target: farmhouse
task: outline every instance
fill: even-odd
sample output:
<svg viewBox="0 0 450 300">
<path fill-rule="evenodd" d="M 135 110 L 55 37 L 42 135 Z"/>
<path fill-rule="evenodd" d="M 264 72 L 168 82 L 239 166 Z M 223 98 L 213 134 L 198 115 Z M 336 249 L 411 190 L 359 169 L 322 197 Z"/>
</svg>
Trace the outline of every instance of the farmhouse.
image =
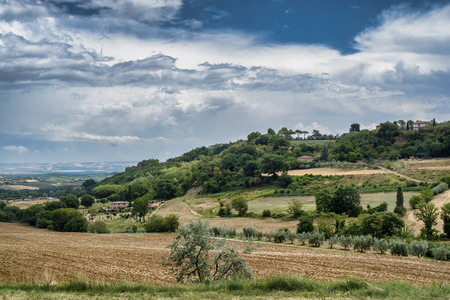
<svg viewBox="0 0 450 300">
<path fill-rule="evenodd" d="M 129 202 L 123 201 L 114 201 L 116 202 L 111 202 L 111 209 L 114 210 L 118 210 L 120 208 L 127 208 L 129 204 L 127 203 Z"/>
<path fill-rule="evenodd" d="M 421 128 L 425 128 L 429 126 L 429 122 L 423 121 L 416 121 L 418 122 L 414 122 L 413 125 L 412 130 L 419 130 Z"/>
<path fill-rule="evenodd" d="M 302 157 L 298 157 L 297 160 L 305 162 L 311 162 L 313 161 L 313 157 L 311 156 L 300 156 Z"/>
</svg>

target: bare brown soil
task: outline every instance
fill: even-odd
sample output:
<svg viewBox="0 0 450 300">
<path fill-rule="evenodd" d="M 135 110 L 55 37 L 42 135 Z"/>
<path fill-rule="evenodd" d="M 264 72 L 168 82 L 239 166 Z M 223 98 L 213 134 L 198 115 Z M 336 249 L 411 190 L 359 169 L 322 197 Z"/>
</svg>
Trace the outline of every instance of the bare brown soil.
<svg viewBox="0 0 450 300">
<path fill-rule="evenodd" d="M 16 206 L 22 209 L 24 209 L 32 205 L 38 204 L 42 204 L 48 202 L 57 201 L 59 200 L 54 199 L 50 200 L 46 199 L 37 199 L 39 200 L 25 201 L 18 201 L 9 203 L 13 206 Z"/>
<path fill-rule="evenodd" d="M 169 270 L 161 265 L 161 255 L 170 253 L 166 247 L 175 235 L 169 234 L 113 234 L 99 235 L 84 233 L 60 233 L 16 224 L 0 223 L 0 282 L 60 282 L 79 277 L 92 281 L 118 282 L 122 281 L 161 284 L 171 283 L 174 279 Z M 359 253 L 352 251 L 317 249 L 301 246 L 279 245 L 263 243 L 256 251 L 245 256 L 257 278 L 263 278 L 276 275 L 297 275 L 320 280 L 344 279 L 350 276 L 374 282 L 384 282 L 392 280 L 400 280 L 420 285 L 435 282 L 450 283 L 450 263 L 413 257 L 398 257 L 365 253 Z M 242 243 L 236 243 L 237 247 L 243 247 Z"/>
</svg>

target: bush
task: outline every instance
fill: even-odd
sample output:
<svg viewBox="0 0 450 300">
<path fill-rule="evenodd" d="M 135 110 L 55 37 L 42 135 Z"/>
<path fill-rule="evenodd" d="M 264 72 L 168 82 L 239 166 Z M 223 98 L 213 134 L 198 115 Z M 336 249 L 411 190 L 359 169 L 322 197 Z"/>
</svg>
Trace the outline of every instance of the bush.
<svg viewBox="0 0 450 300">
<path fill-rule="evenodd" d="M 385 239 L 381 238 L 380 239 L 376 238 L 374 238 L 373 243 L 373 249 L 376 251 L 380 251 L 380 254 L 384 254 L 388 249 L 389 247 L 388 243 Z"/>
<path fill-rule="evenodd" d="M 282 243 L 286 240 L 287 234 L 287 232 L 283 230 L 278 230 L 274 232 L 274 236 L 273 236 L 275 244 L 276 243 Z"/>
<path fill-rule="evenodd" d="M 410 198 L 409 202 L 410 206 L 412 209 L 416 209 L 416 208 L 419 203 L 424 201 L 422 197 L 418 195 L 414 195 Z"/>
<path fill-rule="evenodd" d="M 410 249 L 410 253 L 413 255 L 418 256 L 418 258 L 425 255 L 426 254 L 428 249 L 428 245 L 427 241 L 419 241 L 415 240 L 411 242 L 409 247 Z"/>
<path fill-rule="evenodd" d="M 264 211 L 263 209 L 262 216 L 264 218 L 270 218 L 271 216 L 272 215 L 270 210 L 269 209 L 265 209 Z"/>
<path fill-rule="evenodd" d="M 299 222 L 297 226 L 297 233 L 307 232 L 311 232 L 314 231 L 314 224 L 313 226 L 314 220 L 314 216 L 313 216 L 309 214 L 305 214 L 299 218 Z"/>
<path fill-rule="evenodd" d="M 244 227 L 243 230 L 243 234 L 245 238 L 250 240 L 256 238 L 258 230 L 256 228 L 252 227 Z"/>
<path fill-rule="evenodd" d="M 346 250 L 353 244 L 353 240 L 351 236 L 340 236 L 339 239 L 339 244 Z"/>
<path fill-rule="evenodd" d="M 296 236 L 299 241 L 300 242 L 304 245 L 305 245 L 309 238 L 309 234 L 305 232 L 301 233 L 298 233 Z"/>
<path fill-rule="evenodd" d="M 435 196 L 436 195 L 439 194 L 447 190 L 448 188 L 448 184 L 444 182 L 440 182 L 437 186 L 433 187 L 431 190 Z"/>
<path fill-rule="evenodd" d="M 224 240 L 211 238 L 211 231 L 206 221 L 200 220 L 181 227 L 177 231 L 177 235 L 169 246 L 171 251 L 169 257 L 164 258 L 163 265 L 170 267 L 178 282 L 191 281 L 197 281 L 201 283 L 207 283 L 214 281 L 236 279 L 244 277 L 250 278 L 251 274 L 248 266 L 238 251 Z"/>
<path fill-rule="evenodd" d="M 325 239 L 325 237 L 322 233 L 318 232 L 314 232 L 310 234 L 309 235 L 309 244 L 310 244 L 315 247 L 320 247 L 320 246 L 323 242 Z"/>
<path fill-rule="evenodd" d="M 407 209 L 403 206 L 397 206 L 395 207 L 393 212 L 399 215 L 400 216 L 405 216 L 407 211 Z"/>
<path fill-rule="evenodd" d="M 265 236 L 268 241 L 271 242 L 274 237 L 274 233 L 273 231 L 271 232 L 265 233 Z"/>
<path fill-rule="evenodd" d="M 435 247 L 432 251 L 433 257 L 437 260 L 446 261 L 450 260 L 450 248 L 447 246 L 441 246 L 439 247 Z"/>
<path fill-rule="evenodd" d="M 332 246 L 338 243 L 339 239 L 337 236 L 333 236 L 335 237 L 331 237 L 327 240 L 329 247 L 330 245 L 330 249 L 331 249 L 334 247 Z"/>
<path fill-rule="evenodd" d="M 94 222 L 89 224 L 88 228 L 88 232 L 93 233 L 103 234 L 104 233 L 109 233 L 109 231 L 105 222 L 103 221 L 98 220 Z"/>
<path fill-rule="evenodd" d="M 354 250 L 358 250 L 359 252 L 363 252 L 366 250 L 370 250 L 370 249 L 372 245 L 372 236 L 368 235 L 364 236 L 359 236 L 353 237 L 353 241 L 352 241 L 354 249 Z"/>
<path fill-rule="evenodd" d="M 178 228 L 180 224 L 177 216 L 173 214 L 169 215 L 166 217 L 164 217 L 154 214 L 147 221 L 144 226 L 145 230 L 147 233 L 152 232 L 173 232 Z"/>
<path fill-rule="evenodd" d="M 408 247 L 406 242 L 402 240 L 394 240 L 390 242 L 390 249 L 391 255 L 406 256 L 408 256 Z"/>
</svg>

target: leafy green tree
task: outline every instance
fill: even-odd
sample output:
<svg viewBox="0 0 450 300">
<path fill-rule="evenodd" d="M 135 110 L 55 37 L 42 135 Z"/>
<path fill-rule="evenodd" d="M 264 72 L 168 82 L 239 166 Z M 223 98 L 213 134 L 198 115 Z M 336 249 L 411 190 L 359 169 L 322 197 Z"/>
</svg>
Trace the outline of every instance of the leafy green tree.
<svg viewBox="0 0 450 300">
<path fill-rule="evenodd" d="M 294 219 L 297 219 L 305 213 L 303 209 L 303 205 L 299 199 L 292 199 L 290 203 L 289 204 L 288 210 L 287 210 L 289 214 L 291 214 Z"/>
<path fill-rule="evenodd" d="M 284 138 L 278 135 L 273 135 L 275 136 L 271 136 L 268 141 L 268 144 L 271 145 L 273 150 L 277 150 L 281 148 L 284 148 L 289 146 L 289 142 Z"/>
<path fill-rule="evenodd" d="M 437 231 L 432 227 L 437 224 L 437 219 L 439 215 L 438 210 L 433 204 L 421 202 L 417 206 L 418 211 L 415 212 L 414 215 L 416 219 L 421 221 L 424 222 L 424 226 L 421 230 L 421 236 L 422 236 L 428 239 L 432 239 L 436 233 Z"/>
<path fill-rule="evenodd" d="M 53 230 L 57 231 L 80 232 L 86 232 L 88 227 L 87 221 L 80 212 L 73 208 L 61 208 L 52 212 L 51 215 Z"/>
<path fill-rule="evenodd" d="M 304 214 L 299 218 L 299 222 L 297 226 L 297 233 L 312 232 L 314 231 L 314 216 L 310 214 Z"/>
<path fill-rule="evenodd" d="M 95 180 L 91 179 L 89 179 L 85 180 L 82 184 L 82 187 L 87 191 L 89 192 L 94 188 L 97 183 Z"/>
<path fill-rule="evenodd" d="M 402 189 L 401 187 L 398 187 L 396 198 L 396 206 L 398 206 L 403 207 L 404 205 L 404 198 L 403 194 Z"/>
<path fill-rule="evenodd" d="M 417 207 L 419 203 L 424 202 L 423 198 L 419 195 L 415 195 L 411 196 L 411 197 L 409 201 L 410 206 L 412 209 L 416 209 L 416 207 Z"/>
<path fill-rule="evenodd" d="M 95 187 L 93 190 L 94 195 L 97 199 L 106 198 L 111 195 L 114 194 L 120 194 L 124 189 L 124 187 L 120 185 L 102 185 Z"/>
<path fill-rule="evenodd" d="M 237 250 L 223 239 L 213 239 L 211 231 L 207 223 L 203 219 L 181 227 L 177 231 L 177 235 L 169 246 L 170 248 L 170 255 L 164 259 L 164 265 L 170 267 L 178 282 L 193 281 L 197 281 L 201 283 L 209 283 L 215 281 L 228 280 L 242 278 L 251 278 L 250 270 L 247 264 Z"/>
<path fill-rule="evenodd" d="M 409 248 L 410 246 L 410 252 L 412 255 L 416 255 L 419 258 L 427 253 L 428 249 L 428 245 L 427 241 L 419 241 L 415 240 L 411 242 Z"/>
<path fill-rule="evenodd" d="M 167 232 L 175 232 L 178 228 L 180 225 L 179 218 L 177 215 L 173 214 L 170 214 L 164 218 L 164 226 Z"/>
<path fill-rule="evenodd" d="M 262 158 L 260 164 L 261 171 L 264 173 L 272 174 L 276 174 L 276 172 L 283 171 L 287 170 L 287 166 L 286 164 L 283 156 L 274 154 L 265 154 Z"/>
<path fill-rule="evenodd" d="M 404 222 L 401 217 L 394 213 L 390 212 L 378 212 L 364 217 L 361 223 L 361 229 L 363 234 L 369 234 L 375 237 L 382 238 L 380 237 L 391 236 L 400 231 L 405 226 Z"/>
<path fill-rule="evenodd" d="M 352 132 L 359 132 L 360 130 L 360 124 L 356 123 L 352 123 L 354 124 L 351 124 L 349 131 Z"/>
<path fill-rule="evenodd" d="M 281 176 L 279 176 L 278 181 L 281 188 L 286 188 L 291 184 L 293 180 L 292 177 L 287 174 L 287 172 L 283 172 Z"/>
<path fill-rule="evenodd" d="M 88 227 L 88 232 L 100 234 L 109 233 L 109 230 L 107 229 L 107 225 L 104 221 L 98 220 L 94 222 L 89 224 Z"/>
<path fill-rule="evenodd" d="M 326 213 L 331 211 L 331 204 L 332 194 L 330 190 L 326 189 L 322 189 L 317 192 L 316 191 L 315 197 L 316 209 L 317 213 L 321 213 L 324 212 Z"/>
<path fill-rule="evenodd" d="M 120 195 L 118 194 L 112 194 L 108 196 L 107 199 L 108 201 L 113 202 L 120 201 L 121 199 Z"/>
<path fill-rule="evenodd" d="M 248 209 L 248 205 L 246 200 L 245 200 L 243 196 L 238 196 L 234 198 L 231 203 L 232 208 L 236 210 L 237 211 L 239 216 L 243 216 L 246 212 Z"/>
<path fill-rule="evenodd" d="M 95 202 L 95 198 L 92 196 L 88 194 L 86 194 L 82 196 L 80 201 L 83 206 L 87 207 L 91 207 Z"/>
<path fill-rule="evenodd" d="M 155 181 L 155 188 L 157 195 L 156 193 L 157 198 L 164 199 L 171 199 L 175 197 L 177 192 L 177 186 L 174 180 L 168 179 L 159 179 Z"/>
<path fill-rule="evenodd" d="M 132 215 L 138 215 L 139 217 L 139 219 L 145 220 L 145 216 L 148 212 L 149 208 L 148 207 L 149 201 L 145 197 L 141 197 L 137 199 L 136 199 L 133 204 Z"/>
<path fill-rule="evenodd" d="M 44 208 L 49 211 L 53 211 L 60 208 L 67 208 L 67 207 L 65 203 L 61 201 L 54 201 L 50 202 L 46 202 Z"/>
<path fill-rule="evenodd" d="M 36 226 L 37 221 L 39 213 L 45 210 L 44 206 L 40 204 L 35 204 L 37 205 L 32 205 L 27 208 L 23 210 L 21 222 L 26 223 L 27 223 L 32 226 Z"/>
<path fill-rule="evenodd" d="M 68 195 L 66 196 L 62 196 L 60 197 L 60 201 L 64 202 L 67 208 L 79 209 L 80 202 L 76 196 L 74 195 Z"/>
<path fill-rule="evenodd" d="M 350 217 L 357 217 L 360 213 L 362 209 L 360 199 L 360 195 L 356 188 L 349 186 L 344 186 L 342 185 L 337 188 L 332 197 L 330 205 L 331 207 L 331 211 L 340 214 L 346 214 Z"/>
<path fill-rule="evenodd" d="M 389 247 L 388 243 L 385 239 L 381 238 L 380 239 L 376 238 L 374 238 L 373 241 L 373 249 L 376 251 L 380 251 L 380 254 L 384 254 L 388 249 Z"/>
<path fill-rule="evenodd" d="M 430 190 L 432 189 L 427 188 L 425 189 L 423 189 L 420 193 L 423 200 L 423 201 L 427 203 L 431 201 L 434 195 L 434 193 Z"/>
<path fill-rule="evenodd" d="M 449 239 L 450 237 L 450 203 L 446 203 L 442 208 L 441 217 L 444 222 L 443 229 L 444 233 L 446 234 Z"/>
</svg>

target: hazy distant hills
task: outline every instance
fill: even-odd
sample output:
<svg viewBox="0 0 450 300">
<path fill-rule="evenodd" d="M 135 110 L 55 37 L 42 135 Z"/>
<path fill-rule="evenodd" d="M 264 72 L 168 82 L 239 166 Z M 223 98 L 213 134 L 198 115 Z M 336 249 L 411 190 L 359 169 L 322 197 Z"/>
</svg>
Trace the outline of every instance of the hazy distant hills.
<svg viewBox="0 0 450 300">
<path fill-rule="evenodd" d="M 123 172 L 128 167 L 136 165 L 136 162 L 72 162 L 70 163 L 0 163 L 0 174 L 8 175 L 11 174 L 36 174 L 59 173 L 81 173 L 85 174 L 100 173 L 110 173 Z"/>
</svg>

